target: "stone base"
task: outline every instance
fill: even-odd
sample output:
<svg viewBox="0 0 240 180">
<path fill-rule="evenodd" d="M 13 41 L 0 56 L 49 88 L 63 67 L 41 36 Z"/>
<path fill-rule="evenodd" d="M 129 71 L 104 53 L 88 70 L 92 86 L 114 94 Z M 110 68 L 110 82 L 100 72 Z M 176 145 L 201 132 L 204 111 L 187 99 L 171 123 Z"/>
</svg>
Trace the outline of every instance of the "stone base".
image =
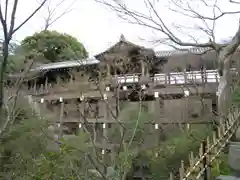
<svg viewBox="0 0 240 180">
<path fill-rule="evenodd" d="M 215 179 L 218 180 L 240 180 L 240 177 L 229 176 L 225 176 L 221 175 L 222 176 L 219 176 Z"/>
<path fill-rule="evenodd" d="M 236 137 L 236 141 L 240 141 L 240 127 L 239 127 L 236 132 L 235 137 Z"/>
</svg>

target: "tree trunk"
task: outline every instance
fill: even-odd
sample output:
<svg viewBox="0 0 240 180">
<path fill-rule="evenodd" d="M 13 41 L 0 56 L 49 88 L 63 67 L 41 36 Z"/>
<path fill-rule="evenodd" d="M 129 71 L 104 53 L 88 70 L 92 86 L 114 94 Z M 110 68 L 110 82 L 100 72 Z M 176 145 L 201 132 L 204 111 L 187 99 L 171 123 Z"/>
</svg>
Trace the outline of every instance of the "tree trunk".
<svg viewBox="0 0 240 180">
<path fill-rule="evenodd" d="M 217 102 L 219 118 L 219 123 L 223 123 L 228 111 L 230 99 L 231 84 L 230 65 L 230 61 L 231 57 L 230 56 L 226 56 L 226 54 L 223 49 L 223 52 L 220 52 L 218 57 L 220 62 L 223 62 L 222 76 L 220 76 L 220 79 L 218 87 L 218 102 Z"/>
<path fill-rule="evenodd" d="M 0 74 L 0 124 L 3 124 L 4 122 L 4 79 L 6 67 L 9 53 L 8 52 L 8 43 L 9 42 L 5 41 L 3 43 L 3 51 L 2 49 L 3 56 L 3 60 L 1 65 Z"/>
</svg>

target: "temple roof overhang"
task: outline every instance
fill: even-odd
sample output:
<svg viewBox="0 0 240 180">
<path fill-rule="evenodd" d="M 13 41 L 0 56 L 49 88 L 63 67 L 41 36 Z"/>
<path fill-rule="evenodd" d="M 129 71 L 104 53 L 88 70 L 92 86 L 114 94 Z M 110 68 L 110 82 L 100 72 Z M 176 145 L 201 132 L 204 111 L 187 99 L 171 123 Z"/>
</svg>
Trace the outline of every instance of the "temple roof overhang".
<svg viewBox="0 0 240 180">
<path fill-rule="evenodd" d="M 126 39 L 122 34 L 120 37 L 120 40 L 115 44 L 103 52 L 94 56 L 94 57 L 100 61 L 102 61 L 109 58 L 108 57 L 110 57 L 122 55 L 128 55 L 130 51 L 134 50 L 138 50 L 140 54 L 155 56 L 155 52 L 151 48 L 147 48 L 143 46 L 138 45 L 126 40 Z M 112 59 L 110 58 L 108 59 Z"/>
<path fill-rule="evenodd" d="M 76 67 L 80 67 L 86 65 L 86 66 L 89 65 L 98 64 L 99 62 L 100 61 L 95 58 L 86 58 L 88 59 L 74 60 L 64 61 L 60 62 L 44 64 L 38 66 L 33 69 L 30 70 L 33 71 L 47 71 L 55 69 L 68 68 Z"/>
</svg>

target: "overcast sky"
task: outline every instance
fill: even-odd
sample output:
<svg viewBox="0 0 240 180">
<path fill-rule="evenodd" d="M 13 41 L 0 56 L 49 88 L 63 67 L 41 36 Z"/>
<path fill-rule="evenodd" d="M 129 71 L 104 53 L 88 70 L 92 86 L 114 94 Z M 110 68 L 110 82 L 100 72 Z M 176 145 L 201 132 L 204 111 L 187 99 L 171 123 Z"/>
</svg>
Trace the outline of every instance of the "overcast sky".
<svg viewBox="0 0 240 180">
<path fill-rule="evenodd" d="M 124 34 L 127 40 L 142 45 L 149 47 L 154 47 L 157 51 L 166 48 L 162 46 L 156 46 L 146 41 L 162 35 L 154 33 L 150 30 L 135 25 L 131 25 L 118 18 L 116 14 L 107 8 L 93 0 L 78 0 L 74 5 L 74 10 L 60 19 L 55 23 L 54 23 L 50 29 L 68 33 L 75 37 L 86 46 L 85 47 L 90 54 L 90 56 L 103 51 L 118 41 L 121 34 Z M 34 18 L 25 25 L 14 35 L 14 39 L 20 41 L 25 37 L 32 34 L 37 31 L 40 31 L 44 24 L 43 19 L 45 11 L 43 8 Z M 234 34 L 238 26 L 238 16 L 227 16 L 217 23 L 217 32 L 216 32 L 218 39 L 226 39 Z M 165 8 L 166 3 L 163 5 L 156 5 L 157 10 L 162 14 L 170 26 L 173 23 L 178 23 L 186 25 L 194 25 L 191 20 L 181 17 L 181 15 L 173 13 Z M 37 5 L 35 0 L 19 0 L 19 6 L 16 21 L 16 25 L 20 23 L 24 18 L 28 16 Z M 138 9 L 138 10 L 146 12 L 142 3 L 139 3 L 143 0 L 128 0 L 130 6 Z M 230 5 L 227 0 L 222 0 L 220 5 L 222 9 L 228 11 L 236 9 L 236 6 Z M 60 14 L 71 2 L 71 0 L 67 0 L 65 4 L 57 10 Z M 213 12 L 197 4 L 196 8 L 201 9 L 206 15 Z M 53 0 L 56 2 L 60 0 Z M 167 0 L 161 0 L 163 1 L 167 2 Z"/>
</svg>

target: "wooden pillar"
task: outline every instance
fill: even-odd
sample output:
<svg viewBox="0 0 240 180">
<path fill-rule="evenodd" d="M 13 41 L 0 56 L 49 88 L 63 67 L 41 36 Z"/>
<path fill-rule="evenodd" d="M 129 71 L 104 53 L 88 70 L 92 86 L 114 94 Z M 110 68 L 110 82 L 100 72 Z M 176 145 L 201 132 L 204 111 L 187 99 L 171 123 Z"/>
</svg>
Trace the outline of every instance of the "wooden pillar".
<svg viewBox="0 0 240 180">
<path fill-rule="evenodd" d="M 40 93 L 43 93 L 44 91 L 44 85 L 42 83 L 40 86 Z"/>
<path fill-rule="evenodd" d="M 37 81 L 38 80 L 34 79 L 33 91 L 35 95 L 36 91 L 37 87 L 36 88 Z"/>
<path fill-rule="evenodd" d="M 145 64 L 143 60 L 140 61 L 141 65 L 141 75 L 144 76 L 146 72 L 145 71 Z"/>
<path fill-rule="evenodd" d="M 185 68 L 184 71 L 184 84 L 187 84 L 187 72 Z"/>
<path fill-rule="evenodd" d="M 108 103 L 106 102 L 103 104 L 105 105 L 104 114 L 104 121 L 102 125 L 103 131 L 103 141 L 102 141 L 104 148 L 106 147 L 108 140 L 108 134 L 107 130 L 108 132 L 107 127 L 108 127 L 107 123 L 109 122 L 109 114 L 110 116 L 109 112 Z M 108 98 L 106 94 L 104 94 L 104 101 L 105 101 L 109 100 L 106 98 Z"/>
<path fill-rule="evenodd" d="M 154 144 L 158 145 L 159 143 L 159 134 L 158 130 L 159 128 L 159 124 L 161 120 L 159 122 L 159 111 L 157 110 L 161 110 L 158 108 L 160 108 L 159 103 L 158 104 L 160 98 L 159 97 L 159 93 L 157 92 L 154 93 L 155 100 L 151 102 L 151 111 L 153 114 L 153 126 L 151 127 L 151 131 L 155 131 L 153 132 L 154 136 Z"/>
<path fill-rule="evenodd" d="M 111 76 L 111 68 L 109 64 L 106 64 L 107 72 L 107 77 Z"/>
<path fill-rule="evenodd" d="M 85 107 L 86 109 L 85 105 L 85 101 L 83 96 L 79 99 L 82 101 L 78 104 L 78 108 L 79 112 L 78 110 L 79 114 L 79 123 L 80 121 L 79 126 L 79 130 L 82 130 L 84 128 L 84 124 L 86 119 L 86 116 Z"/>
<path fill-rule="evenodd" d="M 204 67 L 203 72 L 203 83 L 207 83 L 207 76 L 206 67 Z"/>
<path fill-rule="evenodd" d="M 108 105 L 109 102 L 108 99 L 109 98 L 105 92 L 103 95 L 103 101 L 105 102 L 104 105 L 105 105 L 104 112 L 104 121 L 102 125 L 103 133 L 102 143 L 103 147 L 102 152 L 102 158 L 106 165 L 107 161 L 107 155 L 108 157 L 107 151 L 108 147 L 107 149 L 108 143 L 108 123 L 110 118 L 110 114 L 109 110 L 110 112 Z M 107 168 L 108 167 L 104 166 L 104 174 L 108 173 L 107 172 Z M 108 100 L 108 103 L 107 102 Z"/>
<path fill-rule="evenodd" d="M 217 72 L 215 75 L 216 83 L 218 83 L 218 77 Z M 206 75 L 206 80 L 207 78 L 207 73 Z"/>
<path fill-rule="evenodd" d="M 167 75 L 168 79 L 167 84 L 171 84 L 171 80 L 170 73 L 167 73 Z"/>
<path fill-rule="evenodd" d="M 168 84 L 168 75 L 169 74 L 165 73 L 165 80 L 164 84 Z"/>
<path fill-rule="evenodd" d="M 182 112 L 183 112 L 182 117 L 182 122 L 184 122 L 188 121 L 188 116 L 189 116 L 188 112 L 189 106 L 188 108 L 189 100 L 189 93 L 191 93 L 187 90 L 184 90 L 184 97 L 183 104 L 184 104 L 183 108 L 184 108 Z"/>
<path fill-rule="evenodd" d="M 45 87 L 44 88 L 47 93 L 48 91 L 48 76 L 46 76 L 45 81 Z"/>
<path fill-rule="evenodd" d="M 70 76 L 69 82 L 72 84 L 73 84 L 73 75 L 71 73 Z"/>
<path fill-rule="evenodd" d="M 93 122 L 92 126 L 93 130 L 93 142 L 96 143 L 97 141 L 97 133 L 96 130 L 97 132 L 97 127 L 98 123 L 94 122 Z"/>
<path fill-rule="evenodd" d="M 56 80 L 57 84 L 59 85 L 61 81 L 60 77 L 58 76 L 57 75 Z"/>
<path fill-rule="evenodd" d="M 63 135 L 63 128 L 64 114 L 64 101 L 62 97 L 61 96 L 59 100 L 60 102 L 60 116 L 59 120 L 60 124 L 59 129 L 60 127 L 60 132 L 59 137 L 62 137 Z"/>
</svg>

